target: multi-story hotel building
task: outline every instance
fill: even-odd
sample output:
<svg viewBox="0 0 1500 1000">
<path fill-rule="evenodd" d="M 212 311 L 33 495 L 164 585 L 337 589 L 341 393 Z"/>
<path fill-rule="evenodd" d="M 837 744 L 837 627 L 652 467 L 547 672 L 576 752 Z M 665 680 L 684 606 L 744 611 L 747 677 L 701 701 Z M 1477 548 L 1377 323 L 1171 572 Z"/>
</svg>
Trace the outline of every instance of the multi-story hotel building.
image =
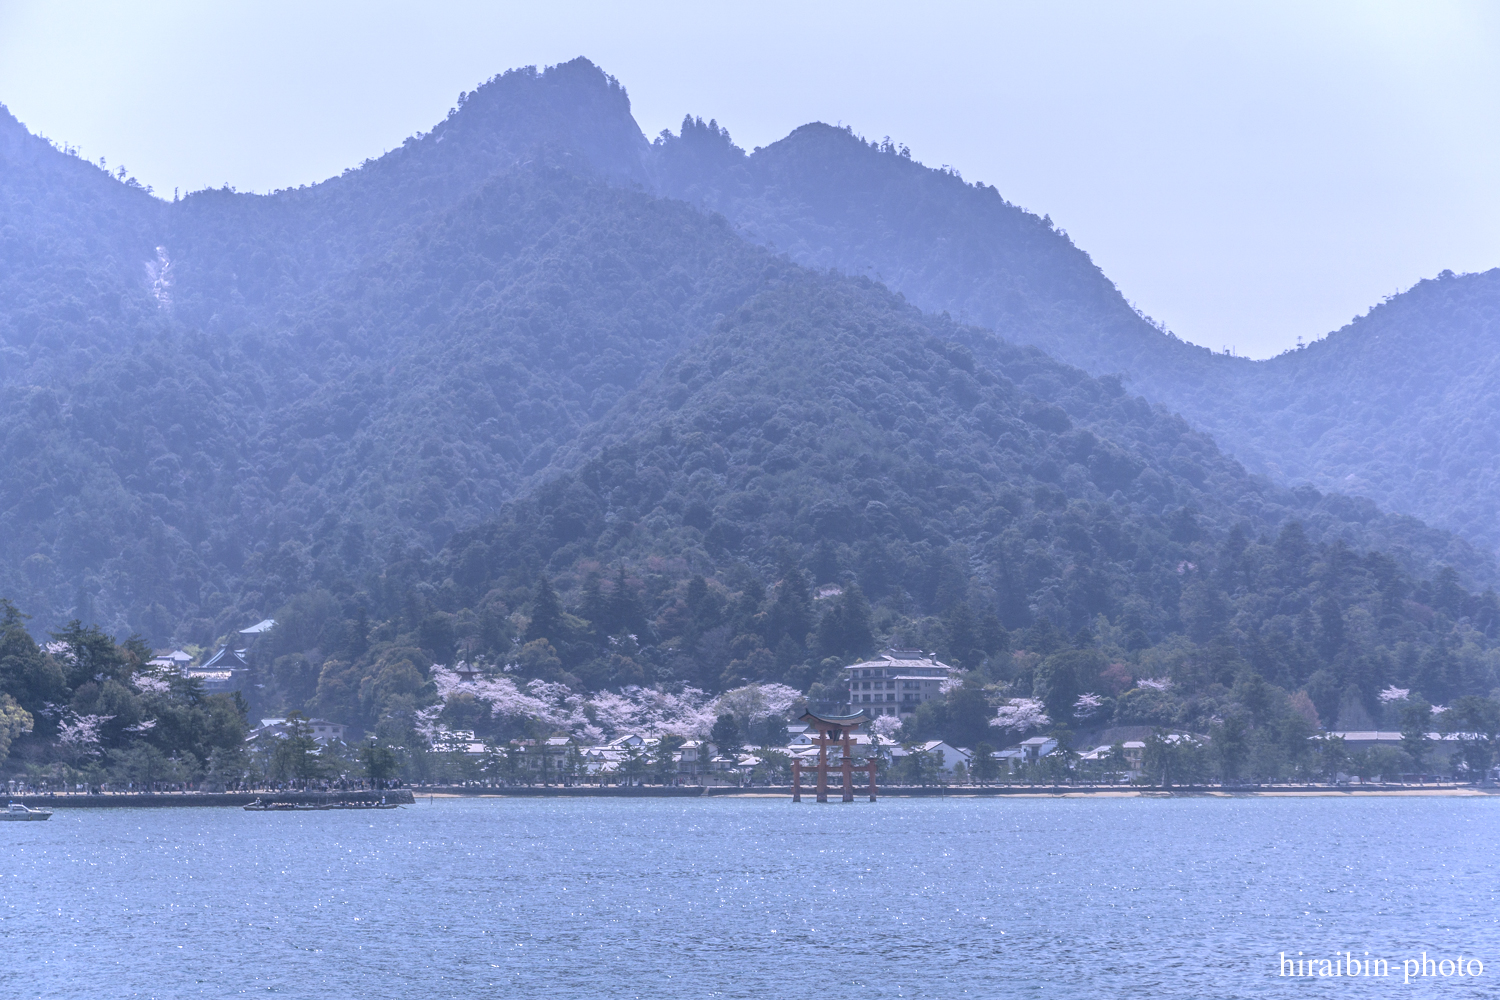
<svg viewBox="0 0 1500 1000">
<path fill-rule="evenodd" d="M 957 673 L 956 669 L 919 650 L 890 649 L 878 658 L 846 666 L 849 704 L 852 711 L 865 710 L 872 716 L 891 715 L 904 717 L 914 712 L 921 703 L 942 696 L 942 682 Z"/>
</svg>

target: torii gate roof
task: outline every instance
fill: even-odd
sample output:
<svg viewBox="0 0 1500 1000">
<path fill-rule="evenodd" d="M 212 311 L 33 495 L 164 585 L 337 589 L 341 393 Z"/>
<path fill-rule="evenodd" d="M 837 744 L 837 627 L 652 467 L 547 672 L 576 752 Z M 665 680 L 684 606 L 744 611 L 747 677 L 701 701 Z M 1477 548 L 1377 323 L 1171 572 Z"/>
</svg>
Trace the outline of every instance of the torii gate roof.
<svg viewBox="0 0 1500 1000">
<path fill-rule="evenodd" d="M 809 712 L 805 713 L 799 721 L 806 722 L 812 727 L 824 729 L 839 728 L 856 728 L 866 722 L 870 721 L 870 717 L 862 710 L 854 714 L 842 716 L 824 716 Z"/>
</svg>

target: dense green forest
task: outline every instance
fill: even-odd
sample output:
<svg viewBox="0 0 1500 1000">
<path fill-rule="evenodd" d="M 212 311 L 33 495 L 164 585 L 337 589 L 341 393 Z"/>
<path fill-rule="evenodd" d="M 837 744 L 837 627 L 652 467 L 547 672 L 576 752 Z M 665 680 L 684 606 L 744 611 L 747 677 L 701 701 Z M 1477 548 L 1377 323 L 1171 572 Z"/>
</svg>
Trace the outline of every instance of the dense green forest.
<svg viewBox="0 0 1500 1000">
<path fill-rule="evenodd" d="M 1049 221 L 1006 201 L 993 185 L 965 183 L 955 170 L 926 168 L 889 140 L 868 143 L 845 129 L 814 123 L 747 155 L 718 124 L 689 118 L 676 136 L 665 133 L 654 143 L 659 189 L 728 216 L 746 237 L 778 249 L 799 263 L 878 278 L 923 308 L 948 313 L 1097 374 L 1120 374 L 1131 390 L 1184 416 L 1249 468 L 1281 483 L 1368 497 L 1387 510 L 1410 514 L 1460 534 L 1490 552 L 1500 545 L 1499 439 L 1493 433 L 1500 390 L 1495 348 L 1500 314 L 1500 271 L 1457 276 L 1447 272 L 1397 295 L 1328 337 L 1270 360 L 1253 362 L 1186 343 L 1137 312 L 1083 251 Z"/>
<path fill-rule="evenodd" d="M 1309 726 L 1391 725 L 1430 702 L 1470 713 L 1496 689 L 1494 559 L 1454 536 L 1362 500 L 1251 474 L 1201 431 L 1107 375 L 1096 377 L 1025 344 L 1025 331 L 1074 329 L 1115 293 L 1048 224 L 884 146 L 818 126 L 786 140 L 822 167 L 828 191 L 873 162 L 909 181 L 910 222 L 945 217 L 922 198 L 978 197 L 1017 238 L 1001 268 L 1008 319 L 985 326 L 922 310 L 873 276 L 818 269 L 841 259 L 766 249 L 783 230 L 748 232 L 661 189 L 708 201 L 692 171 L 748 169 L 721 129 L 695 122 L 651 147 L 635 127 L 623 89 L 585 61 L 511 73 L 463 96 L 449 119 L 386 156 L 318 186 L 260 196 L 208 190 L 170 202 L 0 121 L 0 595 L 9 598 L 0 680 L 17 756 L 38 765 L 82 760 L 64 736 L 91 719 L 94 766 L 148 750 L 195 773 L 222 772 L 248 718 L 295 710 L 327 716 L 411 749 L 446 724 L 499 740 L 558 728 L 600 737 L 630 726 L 700 732 L 722 707 L 754 731 L 797 699 L 832 705 L 837 668 L 888 643 L 936 650 L 965 676 L 904 733 L 974 744 L 1016 736 L 990 721 L 1023 699 L 1063 729 L 1152 724 L 1205 733 L 1243 724 L 1245 759 L 1283 775 L 1306 767 Z M 265 616 L 280 624 L 255 645 L 256 682 L 235 701 L 146 669 L 149 646 L 212 643 Z M 461 659 L 482 671 L 484 688 L 460 690 L 450 668 Z M 1066 290 L 1087 272 L 1098 277 L 1087 296 Z"/>
</svg>

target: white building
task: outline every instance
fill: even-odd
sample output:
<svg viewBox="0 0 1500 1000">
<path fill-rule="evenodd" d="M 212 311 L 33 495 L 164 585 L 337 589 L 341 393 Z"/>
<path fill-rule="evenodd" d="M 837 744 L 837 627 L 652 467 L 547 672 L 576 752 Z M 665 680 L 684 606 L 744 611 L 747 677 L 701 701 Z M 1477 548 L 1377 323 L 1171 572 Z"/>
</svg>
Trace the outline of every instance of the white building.
<svg viewBox="0 0 1500 1000">
<path fill-rule="evenodd" d="M 972 756 L 967 752 L 938 739 L 913 746 L 913 751 L 930 755 L 943 770 L 952 771 L 955 765 L 961 763 L 969 767 Z M 906 749 L 898 745 L 890 749 L 891 758 L 896 759 L 907 755 Z"/>
<path fill-rule="evenodd" d="M 322 719 L 301 720 L 316 742 L 323 744 L 337 741 L 344 743 L 348 727 Z M 290 734 L 290 728 L 285 718 L 262 718 L 259 725 L 247 736 L 247 741 L 252 741 L 267 737 L 284 737 Z"/>
<path fill-rule="evenodd" d="M 877 659 L 856 663 L 845 668 L 850 711 L 864 710 L 872 716 L 887 715 L 905 717 L 913 713 L 920 704 L 943 696 L 943 681 L 957 675 L 957 670 L 918 650 L 891 649 Z"/>
<path fill-rule="evenodd" d="M 176 649 L 160 653 L 148 662 L 148 666 L 174 669 L 185 672 L 187 668 L 194 658 L 192 655 L 180 649 Z"/>
</svg>

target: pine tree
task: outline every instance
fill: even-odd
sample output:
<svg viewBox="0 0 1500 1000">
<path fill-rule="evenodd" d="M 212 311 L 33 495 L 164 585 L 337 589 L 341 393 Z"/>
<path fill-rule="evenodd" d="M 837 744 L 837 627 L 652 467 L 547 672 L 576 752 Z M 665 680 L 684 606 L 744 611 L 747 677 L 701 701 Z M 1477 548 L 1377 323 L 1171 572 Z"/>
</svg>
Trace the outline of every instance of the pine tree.
<svg viewBox="0 0 1500 1000">
<path fill-rule="evenodd" d="M 562 637 L 562 606 L 547 577 L 543 575 L 538 578 L 533 596 L 531 618 L 525 634 L 526 641 L 530 642 L 539 639 L 556 640 L 560 641 Z"/>
<path fill-rule="evenodd" d="M 618 569 L 614 590 L 609 599 L 609 616 L 611 620 L 612 634 L 631 633 L 639 636 L 646 633 L 648 626 L 644 609 L 639 598 L 627 581 L 625 571 L 622 564 Z"/>
<path fill-rule="evenodd" d="M 777 586 L 776 600 L 771 610 L 771 635 L 767 638 L 773 640 L 784 636 L 798 647 L 803 646 L 812 630 L 814 617 L 810 591 L 802 571 L 788 561 L 783 562 L 783 578 Z"/>
<path fill-rule="evenodd" d="M 868 655 L 873 651 L 875 643 L 870 606 L 861 589 L 851 584 L 839 598 L 843 631 L 843 653 L 851 657 L 860 657 Z"/>
<path fill-rule="evenodd" d="M 600 583 L 600 575 L 596 572 L 590 572 L 584 582 L 581 605 L 579 610 L 583 617 L 590 622 L 596 639 L 601 642 L 614 631 L 609 616 L 609 610 Z"/>
<path fill-rule="evenodd" d="M 815 582 L 821 584 L 837 581 L 840 570 L 837 551 L 834 545 L 830 540 L 825 538 L 820 541 L 814 553 L 812 564 L 812 570 Z"/>
<path fill-rule="evenodd" d="M 367 611 L 361 604 L 356 610 L 355 616 L 348 625 L 346 653 L 349 660 L 356 660 L 368 650 L 368 637 L 370 629 Z"/>
</svg>

